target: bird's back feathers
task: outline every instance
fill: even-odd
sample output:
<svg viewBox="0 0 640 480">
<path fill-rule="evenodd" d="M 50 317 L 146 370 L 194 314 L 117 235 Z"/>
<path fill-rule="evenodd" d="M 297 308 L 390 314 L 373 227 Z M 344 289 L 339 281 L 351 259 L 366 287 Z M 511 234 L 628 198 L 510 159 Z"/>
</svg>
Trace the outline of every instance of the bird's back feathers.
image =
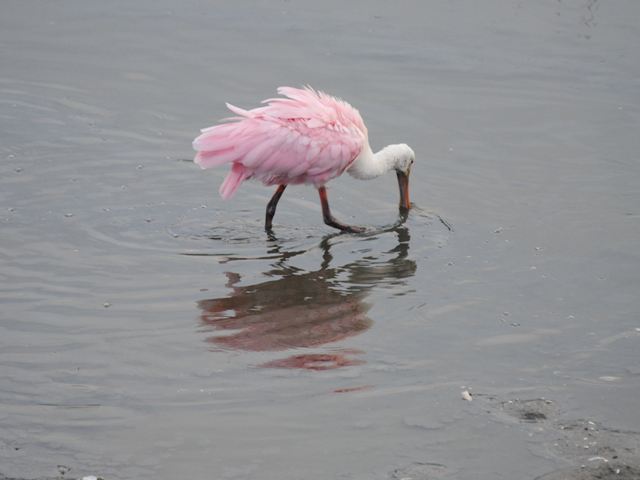
<svg viewBox="0 0 640 480">
<path fill-rule="evenodd" d="M 210 168 L 228 163 L 232 163 L 232 169 L 221 186 L 220 193 L 223 198 L 230 198 L 245 179 L 255 178 L 267 185 L 308 183 L 320 186 L 344 172 L 368 143 L 367 130 L 358 111 L 346 102 L 308 87 L 301 89 L 290 87 L 280 87 L 277 92 L 287 98 L 273 98 L 263 101 L 267 105 L 250 110 L 245 110 L 230 104 L 226 106 L 238 116 L 226 119 L 226 123 L 203 129 L 201 135 L 194 140 L 193 145 L 197 153 L 194 161 L 203 168 Z"/>
</svg>

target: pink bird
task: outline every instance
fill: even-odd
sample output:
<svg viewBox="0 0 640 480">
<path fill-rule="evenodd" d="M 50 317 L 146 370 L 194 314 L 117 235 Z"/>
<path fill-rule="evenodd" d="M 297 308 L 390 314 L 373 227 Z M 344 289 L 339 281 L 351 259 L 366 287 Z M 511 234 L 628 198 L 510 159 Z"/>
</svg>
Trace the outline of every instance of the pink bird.
<svg viewBox="0 0 640 480">
<path fill-rule="evenodd" d="M 329 226 L 350 232 L 363 232 L 364 228 L 346 225 L 336 220 L 330 212 L 325 184 L 345 172 L 360 180 L 372 179 L 392 170 L 396 171 L 400 193 L 400 209 L 406 212 L 410 207 L 408 180 L 415 157 L 413 150 L 406 144 L 390 145 L 374 154 L 369 144 L 367 129 L 359 112 L 346 102 L 311 88 L 279 87 L 278 93 L 288 98 L 272 98 L 261 102 L 266 105 L 250 110 L 245 110 L 227 103 L 227 107 L 238 116 L 226 119 L 226 123 L 203 129 L 192 145 L 197 152 L 194 162 L 204 169 L 231 163 L 231 169 L 218 191 L 224 200 L 230 198 L 245 180 L 253 178 L 268 186 L 279 186 L 266 207 L 265 230 L 270 231 L 278 202 L 288 184 L 310 184 L 318 188 L 324 221 Z"/>
</svg>

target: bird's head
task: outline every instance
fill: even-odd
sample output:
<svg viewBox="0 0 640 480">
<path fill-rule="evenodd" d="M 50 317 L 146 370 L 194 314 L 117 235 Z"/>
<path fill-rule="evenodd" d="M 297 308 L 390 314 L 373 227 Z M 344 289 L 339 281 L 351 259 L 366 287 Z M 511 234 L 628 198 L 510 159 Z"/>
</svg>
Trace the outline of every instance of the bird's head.
<svg viewBox="0 0 640 480">
<path fill-rule="evenodd" d="M 406 210 L 410 209 L 411 205 L 409 195 L 409 176 L 415 160 L 415 153 L 408 145 L 404 144 L 392 145 L 393 151 L 395 167 L 398 181 L 400 196 L 400 209 Z"/>
</svg>

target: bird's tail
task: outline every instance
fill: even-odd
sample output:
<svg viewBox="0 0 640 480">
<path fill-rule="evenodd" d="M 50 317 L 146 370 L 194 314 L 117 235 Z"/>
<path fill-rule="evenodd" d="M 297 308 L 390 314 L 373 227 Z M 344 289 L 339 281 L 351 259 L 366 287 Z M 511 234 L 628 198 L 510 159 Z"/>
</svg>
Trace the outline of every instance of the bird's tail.
<svg viewBox="0 0 640 480">
<path fill-rule="evenodd" d="M 201 135 L 194 140 L 193 146 L 197 153 L 194 162 L 204 169 L 211 168 L 235 161 L 240 155 L 234 144 L 233 137 L 236 132 L 237 123 L 220 125 L 203 130 Z"/>
<path fill-rule="evenodd" d="M 226 200 L 232 197 L 241 184 L 247 177 L 248 173 L 246 168 L 241 163 L 234 163 L 231 170 L 226 177 L 220 187 L 219 192 L 222 198 Z"/>
</svg>

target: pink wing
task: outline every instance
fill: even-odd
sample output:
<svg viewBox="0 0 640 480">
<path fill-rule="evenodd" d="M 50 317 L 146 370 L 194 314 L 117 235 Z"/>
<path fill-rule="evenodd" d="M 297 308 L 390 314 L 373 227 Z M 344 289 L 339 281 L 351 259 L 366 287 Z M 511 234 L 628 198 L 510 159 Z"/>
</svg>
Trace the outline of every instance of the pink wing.
<svg viewBox="0 0 640 480">
<path fill-rule="evenodd" d="M 250 178 L 261 180 L 265 185 L 310 183 L 319 186 L 340 175 L 356 159 L 367 139 L 367 130 L 358 111 L 345 102 L 307 87 L 303 89 L 280 87 L 278 93 L 289 98 L 274 98 L 263 101 L 268 105 L 247 111 L 227 103 L 228 108 L 238 116 L 231 118 L 232 122 L 204 129 L 201 135 L 194 140 L 193 145 L 197 153 L 194 161 L 204 169 L 231 162 L 232 168 L 220 188 L 220 194 L 225 199 L 231 197 L 243 181 Z"/>
</svg>

